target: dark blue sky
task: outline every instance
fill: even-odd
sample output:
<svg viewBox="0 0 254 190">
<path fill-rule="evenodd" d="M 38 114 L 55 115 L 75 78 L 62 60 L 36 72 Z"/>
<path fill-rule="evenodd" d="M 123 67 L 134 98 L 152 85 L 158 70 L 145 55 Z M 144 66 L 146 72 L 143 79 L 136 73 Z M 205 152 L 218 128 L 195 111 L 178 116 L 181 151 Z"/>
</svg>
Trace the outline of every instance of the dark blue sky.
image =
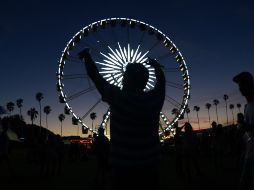
<svg viewBox="0 0 254 190">
<path fill-rule="evenodd" d="M 39 91 L 44 93 L 43 105 L 51 105 L 53 110 L 49 120 L 57 133 L 59 124 L 56 116 L 63 111 L 63 105 L 58 102 L 58 94 L 55 90 L 57 63 L 66 44 L 75 33 L 88 24 L 101 19 L 113 17 L 125 17 L 140 20 L 155 26 L 171 38 L 184 55 L 191 77 L 191 95 L 190 106 L 192 111 L 194 105 L 199 105 L 201 109 L 200 117 L 206 128 L 207 113 L 204 107 L 205 103 L 217 98 L 222 102 L 222 98 L 223 94 L 229 94 L 231 103 L 245 102 L 238 93 L 236 85 L 232 83 L 232 77 L 242 71 L 249 71 L 254 74 L 254 65 L 253 61 L 254 55 L 254 3 L 250 1 L 161 1 L 78 1 L 50 1 L 36 0 L 28 1 L 2 1 L 0 8 L 0 47 L 1 57 L 0 72 L 1 82 L 0 105 L 4 105 L 9 101 L 15 101 L 19 98 L 24 98 L 24 114 L 29 108 L 34 106 L 38 108 L 38 104 L 35 99 L 35 93 Z M 222 116 L 224 113 L 224 104 L 221 103 L 220 107 Z M 192 121 L 196 122 L 195 113 L 191 113 Z M 72 127 L 67 117 L 65 126 Z M 225 121 L 221 117 L 221 122 Z"/>
</svg>

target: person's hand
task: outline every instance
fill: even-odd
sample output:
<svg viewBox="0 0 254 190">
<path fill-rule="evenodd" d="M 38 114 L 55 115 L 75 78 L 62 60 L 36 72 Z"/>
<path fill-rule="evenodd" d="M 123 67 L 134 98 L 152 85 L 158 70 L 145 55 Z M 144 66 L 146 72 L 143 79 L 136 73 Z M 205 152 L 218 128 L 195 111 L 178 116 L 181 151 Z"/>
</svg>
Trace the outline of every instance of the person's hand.
<svg viewBox="0 0 254 190">
<path fill-rule="evenodd" d="M 91 60 L 91 56 L 89 51 L 91 50 L 89 48 L 85 48 L 80 52 L 79 51 L 78 56 L 81 61 L 85 62 L 89 60 L 90 58 Z"/>
</svg>

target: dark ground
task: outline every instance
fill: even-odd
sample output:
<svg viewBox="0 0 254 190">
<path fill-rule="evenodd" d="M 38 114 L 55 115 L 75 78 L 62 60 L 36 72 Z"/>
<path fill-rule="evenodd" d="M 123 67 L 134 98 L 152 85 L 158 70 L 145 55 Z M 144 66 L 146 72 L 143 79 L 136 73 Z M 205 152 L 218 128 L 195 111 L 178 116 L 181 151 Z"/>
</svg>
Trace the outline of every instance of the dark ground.
<svg viewBox="0 0 254 190">
<path fill-rule="evenodd" d="M 22 148 L 18 148 L 11 151 L 10 157 L 10 161 L 12 169 L 12 173 L 10 173 L 6 164 L 2 162 L 0 165 L 0 190 L 11 189 L 34 189 L 38 190 L 53 189 L 70 190 L 99 189 L 94 183 L 97 166 L 94 155 L 88 155 L 88 160 L 78 160 L 70 162 L 65 156 L 61 173 L 57 175 L 43 176 L 40 175 L 39 165 L 35 163 L 30 163 L 26 162 L 26 149 Z M 181 190 L 192 189 L 199 190 L 225 189 L 236 190 L 239 179 L 238 178 L 237 166 L 235 161 L 235 157 L 229 154 L 223 156 L 222 165 L 216 170 L 211 154 L 197 156 L 201 169 L 202 175 L 198 176 L 193 172 L 191 181 L 188 181 L 183 174 L 177 175 L 176 172 L 176 160 L 173 152 L 170 151 L 163 156 L 161 167 L 160 186 L 158 189 Z M 103 189 L 107 189 L 110 182 L 108 179 Z"/>
</svg>

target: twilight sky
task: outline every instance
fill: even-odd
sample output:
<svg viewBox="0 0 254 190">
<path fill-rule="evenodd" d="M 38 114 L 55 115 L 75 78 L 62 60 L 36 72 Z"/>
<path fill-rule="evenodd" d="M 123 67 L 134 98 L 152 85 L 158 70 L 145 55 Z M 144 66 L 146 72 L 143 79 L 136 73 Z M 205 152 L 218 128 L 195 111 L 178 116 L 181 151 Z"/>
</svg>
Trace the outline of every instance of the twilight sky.
<svg viewBox="0 0 254 190">
<path fill-rule="evenodd" d="M 182 0 L 172 1 L 136 1 L 132 0 L 126 1 L 65 1 L 29 0 L 19 1 L 4 1 L 0 3 L 0 50 L 1 54 L 0 73 L 1 84 L 0 105 L 4 106 L 10 101 L 14 102 L 19 98 L 24 99 L 23 115 L 26 115 L 27 110 L 32 107 L 40 108 L 35 98 L 36 92 L 41 92 L 45 95 L 41 106 L 49 105 L 53 108 L 49 118 L 49 128 L 56 133 L 60 133 L 60 124 L 58 120 L 58 115 L 63 112 L 64 105 L 58 102 L 58 93 L 55 86 L 56 80 L 57 63 L 66 44 L 75 33 L 88 24 L 101 19 L 115 17 L 126 17 L 143 21 L 154 26 L 170 37 L 181 51 L 186 61 L 191 77 L 191 99 L 189 105 L 191 110 L 190 119 L 193 126 L 197 128 L 196 113 L 192 111 L 195 104 L 201 107 L 200 114 L 201 128 L 209 127 L 207 112 L 205 108 L 205 103 L 210 102 L 215 98 L 219 99 L 219 123 L 225 123 L 225 105 L 222 98 L 224 94 L 229 94 L 229 103 L 235 104 L 240 102 L 242 106 L 246 102 L 241 96 L 236 85 L 231 81 L 234 75 L 242 71 L 248 71 L 254 74 L 254 5 L 253 1 L 186 1 Z M 71 134 L 76 135 L 78 131 L 72 125 L 68 115 L 63 124 L 63 135 Z M 214 106 L 211 109 L 211 119 L 216 120 Z M 42 125 L 45 121 L 45 114 L 42 114 Z M 99 117 L 94 124 L 100 124 Z M 25 116 L 25 120 L 30 123 L 29 119 Z M 34 122 L 39 124 L 39 118 Z M 229 119 L 233 120 L 230 112 Z M 14 112 L 18 112 L 17 108 Z"/>
</svg>

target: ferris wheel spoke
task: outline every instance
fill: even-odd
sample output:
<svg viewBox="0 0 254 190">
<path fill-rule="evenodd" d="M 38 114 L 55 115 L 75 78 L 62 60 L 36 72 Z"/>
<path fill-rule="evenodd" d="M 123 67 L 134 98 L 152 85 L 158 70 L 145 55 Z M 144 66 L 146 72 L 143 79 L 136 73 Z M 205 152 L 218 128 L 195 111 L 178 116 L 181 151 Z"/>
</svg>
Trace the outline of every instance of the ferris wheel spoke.
<svg viewBox="0 0 254 190">
<path fill-rule="evenodd" d="M 81 117 L 81 120 L 84 120 L 93 109 L 103 100 L 99 99 L 86 113 Z"/>
<path fill-rule="evenodd" d="M 144 30 L 139 41 L 139 45 L 142 45 L 144 41 L 145 35 L 145 30 Z"/>
<path fill-rule="evenodd" d="M 183 85 L 182 85 L 178 83 L 171 82 L 167 81 L 166 84 L 167 86 L 171 87 L 182 90 L 183 89 Z"/>
<path fill-rule="evenodd" d="M 82 45 L 81 49 L 88 47 L 95 52 L 97 52 L 95 53 L 101 56 L 100 51 L 96 48 L 94 47 L 90 44 L 86 42 L 83 41 L 79 43 Z"/>
<path fill-rule="evenodd" d="M 111 56 L 108 56 L 103 53 L 99 53 L 103 56 L 105 56 L 103 57 L 107 59 L 106 61 L 104 58 L 104 62 L 107 62 L 108 64 L 115 65 L 119 67 L 119 65 L 121 69 L 122 65 L 115 60 L 116 59 L 118 58 L 111 58 L 113 57 L 111 53 Z"/>
<path fill-rule="evenodd" d="M 165 72 L 179 72 L 179 68 L 167 68 L 162 70 Z"/>
<path fill-rule="evenodd" d="M 82 63 L 82 61 L 77 57 L 69 55 L 67 58 L 68 61 L 78 63 Z"/>
<path fill-rule="evenodd" d="M 150 52 L 161 43 L 160 42 L 159 40 L 155 42 L 151 47 L 151 49 L 150 47 L 148 51 Z"/>
<path fill-rule="evenodd" d="M 90 77 L 89 76 L 85 74 L 70 74 L 66 75 L 66 73 L 63 78 L 63 80 L 71 79 L 75 79 L 86 78 L 86 79 Z"/>
<path fill-rule="evenodd" d="M 83 95 L 96 89 L 95 88 L 94 86 L 92 87 L 90 87 L 86 89 L 71 95 L 65 99 L 68 101 L 70 101 L 79 97 L 82 95 Z"/>
<path fill-rule="evenodd" d="M 156 59 L 157 61 L 161 61 L 165 59 L 166 59 L 166 58 L 171 56 L 171 53 L 169 52 L 165 54 L 160 56 L 157 58 Z"/>
<path fill-rule="evenodd" d="M 161 122 L 159 122 L 159 126 L 162 132 L 163 131 L 165 130 L 163 128 Z"/>
<path fill-rule="evenodd" d="M 181 107 L 181 103 L 180 103 L 173 98 L 167 95 L 165 96 L 167 101 L 169 102 L 177 108 L 179 109 Z"/>
<path fill-rule="evenodd" d="M 129 25 L 125 28 L 127 28 L 127 44 L 130 44 L 130 29 Z"/>
<path fill-rule="evenodd" d="M 118 41 L 119 41 L 117 35 L 116 36 L 115 32 L 113 28 L 111 31 L 111 34 L 116 44 Z"/>
<path fill-rule="evenodd" d="M 102 42 L 103 46 L 108 47 L 109 45 L 109 43 L 98 33 L 94 33 L 94 37 L 96 38 L 97 42 Z"/>
<path fill-rule="evenodd" d="M 118 60 L 121 64 L 125 64 L 124 63 L 122 59 L 121 55 L 116 48 L 115 52 L 109 45 L 108 47 L 113 54 L 113 55 L 109 53 L 110 57 L 112 57 L 113 59 L 113 57 Z M 119 62 L 118 64 L 120 65 Z"/>
</svg>

